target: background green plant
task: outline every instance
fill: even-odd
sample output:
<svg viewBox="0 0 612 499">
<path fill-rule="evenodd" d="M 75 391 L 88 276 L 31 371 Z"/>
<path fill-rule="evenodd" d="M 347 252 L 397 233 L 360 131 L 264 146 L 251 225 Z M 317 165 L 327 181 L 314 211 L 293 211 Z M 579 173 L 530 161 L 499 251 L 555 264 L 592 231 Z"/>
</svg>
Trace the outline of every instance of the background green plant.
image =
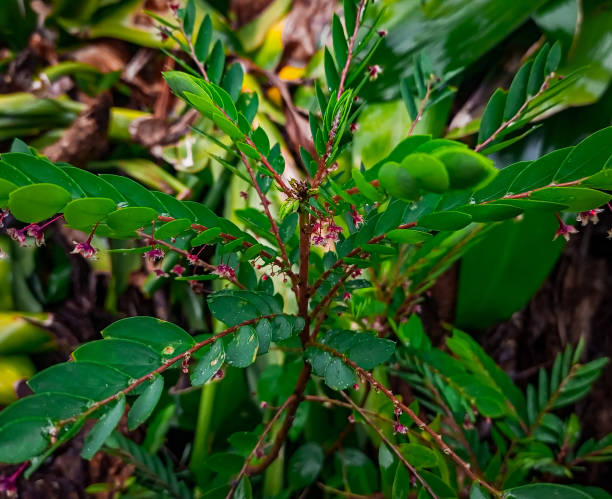
<svg viewBox="0 0 612 499">
<path fill-rule="evenodd" d="M 28 476 L 57 448 L 75 434 L 89 416 L 100 420 L 86 438 L 83 455 L 90 458 L 105 443 L 142 471 L 128 487 L 147 488 L 153 480 L 170 494 L 245 495 L 287 495 L 316 483 L 328 493 L 407 495 L 454 497 L 468 490 L 476 498 L 503 489 L 506 497 L 537 497 L 543 493 L 596 497 L 604 491 L 529 482 L 555 476 L 566 479 L 585 462 L 609 457 L 609 439 L 579 444 L 580 424 L 575 416 L 564 420 L 552 412 L 585 396 L 606 361 L 580 364 L 582 345 L 558 357 L 550 374 L 541 369 L 537 389 L 528 386 L 525 396 L 468 335 L 454 331 L 447 344 L 452 356 L 431 345 L 413 312 L 423 293 L 465 253 L 460 284 L 458 322 L 477 328 L 507 317 L 523 305 L 549 271 L 562 246 L 543 243 L 535 271 L 526 278 L 494 261 L 488 304 L 481 301 L 477 276 L 491 245 L 502 245 L 511 264 L 523 250 L 532 256 L 534 233 L 550 242 L 555 231 L 554 212 L 592 211 L 609 200 L 610 127 L 594 133 L 577 145 L 516 162 L 497 173 L 489 161 L 451 140 L 477 132 L 474 149 L 502 157 L 518 137 L 526 143 L 542 131 L 521 128 L 543 114 L 601 97 L 594 85 L 580 85 L 603 74 L 561 62 L 574 47 L 560 34 L 525 58 L 507 93 L 495 90 L 481 117 L 450 131 L 446 140 L 431 139 L 441 135 L 459 79 L 471 73 L 464 68 L 520 24 L 536 5 L 513 5 L 505 18 L 494 1 L 444 12 L 436 3 L 410 9 L 400 2 L 368 10 L 354 46 L 351 32 L 365 3 L 344 2 L 344 19 L 333 18 L 331 47 L 322 51 L 320 64 L 311 66 L 313 78 L 321 66 L 325 77 L 319 86 L 306 83 L 295 91 L 295 101 L 308 109 L 312 142 L 293 155 L 270 119 L 282 121 L 261 93 L 239 93 L 245 85 L 243 66 L 270 48 L 242 36 L 212 43 L 216 15 L 204 18 L 202 6 L 191 2 L 176 14 L 152 15 L 193 62 L 163 48 L 184 71 L 164 74 L 169 86 L 180 98 L 203 115 L 186 138 L 203 144 L 192 168 L 182 169 L 173 143 L 161 157 L 181 172 L 174 175 L 145 159 L 115 157 L 90 168 L 117 168 L 153 190 L 118 175 L 91 175 L 65 164 L 48 162 L 19 140 L 2 156 L 3 202 L 19 222 L 39 223 L 61 211 L 70 227 L 121 241 L 135 235 L 147 245 L 100 251 L 102 269 L 112 265 L 115 291 L 106 302 L 112 311 L 125 285 L 125 260 L 159 247 L 168 252 L 144 285 L 146 293 L 170 284 L 191 329 L 209 332 L 196 339 L 174 325 L 147 318 L 124 319 L 103 330 L 104 339 L 88 343 L 73 352 L 75 362 L 45 369 L 29 382 L 35 394 L 1 412 L 2 461 L 31 460 Z M 40 134 L 41 126 L 67 125 L 83 107 L 77 102 L 50 103 L 24 94 L 7 96 L 7 136 Z M 181 485 L 171 466 L 146 455 L 159 450 L 170 425 L 177 424 L 195 429 L 185 481 L 196 488 Z M 91 36 L 111 35 L 158 46 L 157 34 L 121 30 L 94 7 L 67 21 L 59 4 L 54 13 L 61 29 L 73 29 L 86 19 L 106 19 L 89 30 Z M 162 386 L 174 384 L 178 373 L 169 359 L 181 364 L 196 388 L 210 380 L 226 361 L 224 383 L 212 382 L 190 395 L 166 396 Z M 131 430 L 151 416 L 142 449 L 110 435 L 125 409 L 127 395 L 130 406 L 127 424 Z M 322 447 L 340 434 L 349 409 L 349 425 L 365 424 L 354 448 L 332 445 L 328 461 Z M 133 112 L 117 109 L 111 112 L 111 139 L 126 140 Z M 417 393 L 409 407 L 387 389 L 389 375 L 406 380 Z M 322 236 L 341 229 L 338 243 L 325 252 L 311 245 L 318 220 Z M 312 180 L 307 185 L 283 176 L 286 158 L 292 158 Z M 317 421 L 329 419 L 314 408 L 320 402 L 338 407 L 328 436 Z M 467 38 L 475 8 L 491 21 L 486 31 Z M 561 5 L 545 5 L 534 17 L 545 32 Z M 184 283 L 211 280 L 207 304 Z M 223 217 L 213 211 L 229 181 L 232 188 Z M 294 444 L 284 472 L 278 455 L 287 437 Z M 96 75 L 94 93 L 118 84 L 104 75 Z M 171 272 L 176 263 L 195 262 L 198 274 Z M 379 449 L 377 469 L 368 455 L 364 438 Z M 346 390 L 354 384 L 361 389 L 344 399 L 327 389 Z M 485 438 L 473 428 L 481 419 L 493 426 Z M 582 14 L 596 18 L 607 13 L 585 4 Z M 58 136 L 52 132 L 37 137 L 40 148 Z M 407 126 L 379 126 L 387 115 Z M 280 216 L 269 214 L 266 194 L 277 205 Z M 105 385 L 74 384 L 74 380 L 108 380 Z M 400 64 L 406 79 L 388 79 Z M 411 26 L 407 50 L 401 30 Z M 215 248 L 214 253 L 197 253 L 202 244 Z M 66 111 L 64 121 L 57 120 L 57 104 Z M 204 322 L 204 310 L 220 323 Z M 220 277 L 234 284 L 222 291 Z M 357 269 L 367 269 L 364 276 L 353 279 Z M 366 104 L 352 101 L 358 91 Z M 82 88 L 93 88 L 74 74 Z M 19 115 L 25 105 L 35 111 Z M 240 201 L 243 188 L 250 201 Z M 226 55 L 240 62 L 226 64 Z M 497 298 L 506 291 L 512 300 Z"/>
</svg>

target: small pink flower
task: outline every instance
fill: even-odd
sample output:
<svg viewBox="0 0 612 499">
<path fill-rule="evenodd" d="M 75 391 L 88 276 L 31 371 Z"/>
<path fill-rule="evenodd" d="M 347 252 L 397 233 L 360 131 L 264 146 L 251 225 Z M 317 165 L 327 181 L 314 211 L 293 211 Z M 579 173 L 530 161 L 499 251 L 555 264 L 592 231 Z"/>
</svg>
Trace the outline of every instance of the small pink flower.
<svg viewBox="0 0 612 499">
<path fill-rule="evenodd" d="M 153 271 L 157 278 L 158 277 L 168 277 L 168 275 L 164 270 L 160 269 L 154 269 Z"/>
<path fill-rule="evenodd" d="M 96 259 L 97 249 L 92 246 L 89 240 L 81 243 L 74 242 L 75 246 L 71 254 L 81 254 L 84 258 L 91 259 Z"/>
<path fill-rule="evenodd" d="M 355 122 L 353 123 L 351 123 L 350 128 L 351 133 L 355 133 L 359 128 L 359 124 Z"/>
<path fill-rule="evenodd" d="M 351 294 L 349 292 L 345 292 L 343 296 L 343 300 L 346 301 L 351 299 Z"/>
<path fill-rule="evenodd" d="M 248 200 L 248 193 L 244 191 L 240 191 L 240 195 L 243 199 Z"/>
<path fill-rule="evenodd" d="M 579 231 L 573 226 L 562 223 L 561 223 L 559 227 L 554 236 L 553 240 L 555 240 L 560 236 L 562 237 L 567 241 L 571 240 L 570 239 L 571 234 L 575 234 Z"/>
<path fill-rule="evenodd" d="M 195 265 L 198 263 L 199 259 L 197 255 L 191 254 L 186 255 L 186 257 L 189 262 L 190 265 Z"/>
<path fill-rule="evenodd" d="M 230 279 L 236 278 L 235 277 L 235 271 L 231 266 L 224 264 L 219 264 L 213 272 L 215 274 L 223 278 Z"/>
<path fill-rule="evenodd" d="M 395 422 L 393 426 L 393 433 L 395 434 L 399 433 L 400 434 L 406 434 L 408 431 L 407 427 L 402 424 L 398 422 Z"/>
<path fill-rule="evenodd" d="M 582 226 L 586 226 L 591 221 L 595 226 L 599 221 L 598 214 L 605 210 L 601 209 L 593 209 L 583 212 L 579 213 L 576 220 L 582 223 Z"/>
<path fill-rule="evenodd" d="M 266 409 L 268 405 L 266 401 L 262 401 L 260 404 L 260 408 L 262 409 Z"/>
<path fill-rule="evenodd" d="M 264 452 L 262 448 L 261 447 L 257 447 L 256 452 L 256 457 L 258 458 L 262 458 L 264 456 Z"/>
<path fill-rule="evenodd" d="M 32 224 L 27 227 L 27 235 L 28 235 L 34 238 L 36 246 L 40 247 L 45 244 L 44 232 L 42 228 L 36 224 Z"/>
<path fill-rule="evenodd" d="M 172 11 L 176 13 L 180 6 L 178 3 L 170 3 L 169 6 Z"/>
<path fill-rule="evenodd" d="M 359 268 L 356 268 L 351 274 L 351 276 L 355 278 L 361 276 L 363 272 L 363 270 Z"/>
<path fill-rule="evenodd" d="M 352 424 L 355 423 L 355 419 L 354 414 L 351 413 L 348 417 L 348 422 Z"/>
<path fill-rule="evenodd" d="M 342 227 L 339 226 L 332 222 L 330 222 L 327 227 L 327 232 L 333 234 L 338 234 L 342 232 Z"/>
<path fill-rule="evenodd" d="M 7 234 L 14 240 L 19 243 L 20 246 L 25 247 L 26 245 L 26 231 L 23 229 L 8 228 L 10 229 L 7 229 Z"/>
<path fill-rule="evenodd" d="M 322 246 L 326 244 L 326 240 L 323 236 L 316 234 L 312 236 L 312 240 L 313 244 L 317 245 Z"/>
<path fill-rule="evenodd" d="M 353 389 L 355 390 L 359 390 L 359 385 L 358 383 L 354 383 L 352 386 Z"/>
<path fill-rule="evenodd" d="M 382 72 L 382 68 L 378 65 L 368 66 L 368 72 L 370 81 L 371 80 L 376 80 L 378 77 Z"/>
<path fill-rule="evenodd" d="M 10 213 L 8 210 L 3 209 L 1 210 L 0 211 L 0 228 L 4 227 L 4 219 L 8 217 Z"/>
<path fill-rule="evenodd" d="M 145 259 L 151 262 L 155 262 L 162 259 L 164 257 L 164 253 L 162 249 L 158 248 L 154 248 L 144 253 L 143 255 Z"/>
<path fill-rule="evenodd" d="M 351 213 L 351 215 L 355 228 L 359 228 L 363 223 L 363 216 L 355 211 L 354 209 Z"/>
<path fill-rule="evenodd" d="M 225 376 L 225 371 L 224 373 L 223 369 L 219 369 L 212 377 L 211 379 L 214 380 L 220 380 L 224 378 Z"/>
<path fill-rule="evenodd" d="M 175 264 L 177 265 L 174 265 L 170 272 L 180 276 L 185 272 L 185 268 L 179 264 Z"/>
<path fill-rule="evenodd" d="M 269 278 L 270 277 L 266 274 L 265 273 L 262 277 L 263 282 L 264 281 L 267 281 Z"/>
<path fill-rule="evenodd" d="M 383 30 L 385 29 L 377 31 L 377 33 L 380 37 L 384 37 L 387 36 L 388 33 L 387 30 Z"/>
</svg>

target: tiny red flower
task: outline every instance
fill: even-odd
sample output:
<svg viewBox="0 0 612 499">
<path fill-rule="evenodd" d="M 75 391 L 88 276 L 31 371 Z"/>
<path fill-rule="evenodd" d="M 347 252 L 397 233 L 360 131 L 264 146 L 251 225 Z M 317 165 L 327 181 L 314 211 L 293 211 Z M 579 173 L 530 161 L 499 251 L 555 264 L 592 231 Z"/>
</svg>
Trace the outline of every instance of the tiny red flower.
<svg viewBox="0 0 612 499">
<path fill-rule="evenodd" d="M 153 271 L 157 278 L 158 277 L 168 277 L 168 274 L 164 271 L 161 269 L 154 269 Z"/>
<path fill-rule="evenodd" d="M 393 426 L 393 433 L 395 434 L 399 433 L 402 434 L 406 434 L 408 430 L 407 427 L 402 424 L 398 422 L 395 422 Z"/>
<path fill-rule="evenodd" d="M 355 122 L 353 123 L 351 123 L 350 128 L 351 133 L 355 133 L 359 128 L 359 124 Z"/>
<path fill-rule="evenodd" d="M 383 30 L 385 29 L 377 31 L 377 33 L 380 37 L 384 37 L 387 36 L 388 33 L 387 30 Z"/>
<path fill-rule="evenodd" d="M 378 77 L 382 72 L 382 68 L 378 65 L 368 66 L 368 72 L 370 81 L 371 80 L 376 80 Z"/>
<path fill-rule="evenodd" d="M 74 240 L 73 242 L 75 245 L 74 250 L 73 248 L 72 254 L 80 254 L 84 257 L 88 259 L 96 259 L 97 249 L 92 246 L 89 241 L 78 243 Z"/>
<path fill-rule="evenodd" d="M 186 257 L 189 262 L 190 265 L 195 265 L 198 263 L 199 259 L 197 255 L 192 254 L 188 254 Z"/>
<path fill-rule="evenodd" d="M 349 424 L 350 423 L 352 424 L 355 423 L 355 419 L 354 414 L 351 413 L 348 417 Z"/>
<path fill-rule="evenodd" d="M 20 229 L 10 228 L 8 229 L 7 230 L 7 234 L 14 240 L 19 243 L 20 246 L 25 247 L 26 245 L 26 233 L 24 229 Z"/>
<path fill-rule="evenodd" d="M 36 246 L 40 247 L 45 244 L 45 241 L 43 229 L 39 225 L 35 224 L 30 224 L 26 229 L 26 234 L 34 238 Z"/>
<path fill-rule="evenodd" d="M 180 276 L 184 273 L 185 269 L 184 267 L 178 264 L 176 265 L 174 265 L 170 272 Z"/>
<path fill-rule="evenodd" d="M 159 248 L 153 248 L 143 254 L 144 258 L 149 261 L 154 262 L 161 260 L 164 256 L 164 251 Z"/>
<path fill-rule="evenodd" d="M 243 199 L 247 200 L 248 198 L 248 193 L 244 191 L 240 191 L 240 195 Z"/>
<path fill-rule="evenodd" d="M 221 277 L 229 279 L 235 278 L 235 271 L 231 266 L 224 264 L 219 264 L 213 272 L 215 274 Z"/>
<path fill-rule="evenodd" d="M 582 223 L 582 226 L 586 226 L 591 221 L 595 226 L 599 221 L 598 214 L 605 210 L 601 209 L 593 209 L 583 212 L 579 213 L 576 220 Z"/>
<path fill-rule="evenodd" d="M 0 228 L 4 227 L 4 219 L 11 213 L 7 210 L 3 209 L 1 210 L 0 211 Z"/>
<path fill-rule="evenodd" d="M 343 298 L 344 301 L 350 300 L 351 298 L 351 294 L 349 292 L 345 292 Z"/>
</svg>

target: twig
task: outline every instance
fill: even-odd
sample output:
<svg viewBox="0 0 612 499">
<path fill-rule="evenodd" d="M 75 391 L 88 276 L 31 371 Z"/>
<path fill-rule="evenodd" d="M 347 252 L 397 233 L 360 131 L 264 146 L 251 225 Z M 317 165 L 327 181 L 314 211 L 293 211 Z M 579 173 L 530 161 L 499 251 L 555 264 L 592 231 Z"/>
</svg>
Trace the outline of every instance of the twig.
<svg viewBox="0 0 612 499">
<path fill-rule="evenodd" d="M 494 141 L 501 132 L 513 124 L 520 116 L 532 101 L 544 93 L 548 88 L 552 75 L 548 75 L 545 79 L 537 93 L 527 99 L 515 114 L 508 120 L 503 122 L 491 136 L 480 144 L 475 147 L 474 151 L 479 152 L 485 148 L 489 144 Z"/>
<path fill-rule="evenodd" d="M 242 477 L 246 475 L 250 460 L 256 455 L 257 451 L 261 446 L 266 436 L 270 431 L 275 422 L 277 421 L 288 406 L 292 403 L 295 398 L 295 394 L 291 394 L 287 399 L 278 409 L 270 421 L 266 425 L 256 444 L 246 459 L 245 462 L 238 475 L 233 481 L 230 490 L 225 499 L 232 499 Z"/>
<path fill-rule="evenodd" d="M 426 93 L 419 106 L 417 115 L 411 125 L 408 134 L 410 136 L 412 135 L 417 124 L 422 117 L 426 104 L 429 100 L 431 94 L 432 86 L 432 80 L 431 75 L 427 83 L 427 88 Z"/>
<path fill-rule="evenodd" d="M 368 417 L 363 409 L 353 402 L 353 400 L 345 393 L 341 391 L 341 395 L 345 398 L 352 408 L 358 412 L 364 420 L 379 436 L 383 441 L 396 455 L 403 464 L 415 477 L 434 499 L 438 499 L 438 497 L 431 488 L 419 474 L 416 469 L 407 460 L 400 451 L 384 434 Z"/>
<path fill-rule="evenodd" d="M 385 396 L 391 400 L 395 407 L 399 408 L 404 412 L 417 424 L 418 428 L 428 433 L 445 454 L 449 456 L 466 474 L 471 480 L 479 482 L 496 497 L 501 497 L 501 492 L 493 487 L 480 476 L 473 471 L 470 464 L 462 460 L 443 440 L 441 436 L 433 430 L 411 409 L 401 401 L 387 388 L 374 378 L 370 372 L 361 368 L 344 354 L 324 344 L 311 342 L 309 346 L 314 346 L 331 354 L 339 358 L 356 372 L 361 379 L 366 381 L 377 391 L 382 392 Z"/>
<path fill-rule="evenodd" d="M 194 346 L 182 353 L 172 358 L 165 360 L 161 366 L 132 382 L 129 386 L 106 398 L 93 404 L 85 411 L 79 415 L 64 419 L 56 423 L 58 429 L 59 428 L 78 419 L 88 416 L 96 411 L 101 407 L 129 393 L 146 381 L 152 379 L 154 375 L 159 374 L 165 371 L 177 362 L 186 358 L 190 358 L 192 354 L 209 344 L 213 343 L 219 339 L 232 333 L 244 326 L 252 324 L 264 319 L 273 318 L 279 314 L 270 314 L 263 316 L 248 320 L 227 329 L 207 339 L 195 344 Z"/>
</svg>

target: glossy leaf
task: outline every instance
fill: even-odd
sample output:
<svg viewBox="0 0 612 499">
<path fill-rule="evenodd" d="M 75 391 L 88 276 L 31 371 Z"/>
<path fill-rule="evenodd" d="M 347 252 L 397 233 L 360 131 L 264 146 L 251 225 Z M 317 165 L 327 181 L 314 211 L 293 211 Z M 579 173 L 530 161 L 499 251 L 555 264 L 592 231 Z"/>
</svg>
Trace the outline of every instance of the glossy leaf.
<svg viewBox="0 0 612 499">
<path fill-rule="evenodd" d="M 119 422 L 123 414 L 125 407 L 125 396 L 120 396 L 118 400 L 105 412 L 85 438 L 81 455 L 85 459 L 90 460 L 99 450 L 115 428 Z"/>
<path fill-rule="evenodd" d="M 24 222 L 33 223 L 40 222 L 62 211 L 67 204 L 71 201 L 71 197 L 68 191 L 63 188 L 53 184 L 41 183 L 21 187 L 11 192 L 9 196 L 9 208 L 12 214 L 19 220 Z"/>
<path fill-rule="evenodd" d="M 194 386 L 199 386 L 209 381 L 212 377 L 222 366 L 225 360 L 225 350 L 221 341 L 215 341 L 212 345 L 192 370 L 190 376 L 191 381 Z"/>
<path fill-rule="evenodd" d="M 128 429 L 132 431 L 149 418 L 158 402 L 162 394 L 164 384 L 164 380 L 162 376 L 156 375 L 144 391 L 134 402 L 128 413 Z"/>
</svg>

